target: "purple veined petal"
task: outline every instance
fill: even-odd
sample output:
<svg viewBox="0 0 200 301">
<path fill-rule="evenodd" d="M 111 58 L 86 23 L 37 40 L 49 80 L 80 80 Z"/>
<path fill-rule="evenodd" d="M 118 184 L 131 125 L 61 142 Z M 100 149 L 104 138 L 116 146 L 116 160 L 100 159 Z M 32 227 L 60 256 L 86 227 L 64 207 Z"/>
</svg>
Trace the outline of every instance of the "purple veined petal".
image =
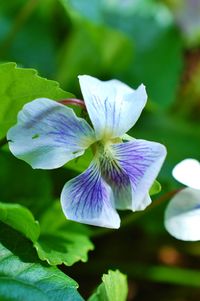
<svg viewBox="0 0 200 301">
<path fill-rule="evenodd" d="M 77 117 L 72 109 L 47 98 L 40 98 L 26 104 L 20 112 L 19 111 L 17 124 L 10 129 L 7 134 L 7 138 L 9 141 L 9 147 L 11 151 L 16 157 L 25 161 L 30 164 L 33 168 L 50 169 L 57 168 L 63 165 L 72 159 L 83 154 L 85 149 L 93 142 L 95 138 L 93 129 L 90 126 L 85 120 Z"/>
<path fill-rule="evenodd" d="M 165 227 L 168 232 L 173 236 L 178 239 L 186 241 L 196 241 L 200 240 L 200 230 L 199 232 L 200 226 L 200 190 L 195 189 L 191 188 L 185 188 L 179 192 L 172 198 L 167 207 L 165 213 Z"/>
<path fill-rule="evenodd" d="M 189 158 L 182 161 L 175 166 L 172 172 L 173 175 L 176 180 L 185 185 L 192 188 L 196 189 L 200 189 L 200 164 L 198 160 L 192 159 Z"/>
<path fill-rule="evenodd" d="M 136 211 L 145 209 L 151 202 L 151 200 L 148 194 L 149 190 L 157 176 L 164 161 L 166 154 L 166 150 L 164 146 L 159 143 L 135 139 L 134 141 L 110 145 L 110 153 L 113 160 L 103 159 L 101 163 L 102 172 L 106 181 L 112 188 L 117 209 L 129 209 Z"/>
<path fill-rule="evenodd" d="M 99 163 L 94 160 L 90 165 L 86 171 L 75 178 L 66 183 L 62 191 L 61 196 L 61 203 L 63 211 L 66 217 L 71 220 L 87 224 L 104 227 L 111 228 L 119 228 L 120 224 L 120 219 L 118 214 L 114 208 L 113 194 L 111 189 L 107 183 L 103 179 L 100 172 Z"/>
<path fill-rule="evenodd" d="M 126 133 L 137 121 L 145 105 L 147 100 L 147 96 L 146 91 L 144 85 L 140 85 L 136 91 L 125 84 L 117 80 L 101 81 L 88 75 L 84 75 L 79 77 L 80 85 L 83 96 L 89 115 L 94 127 L 96 135 L 97 140 L 104 138 L 106 139 L 119 137 Z"/>
</svg>

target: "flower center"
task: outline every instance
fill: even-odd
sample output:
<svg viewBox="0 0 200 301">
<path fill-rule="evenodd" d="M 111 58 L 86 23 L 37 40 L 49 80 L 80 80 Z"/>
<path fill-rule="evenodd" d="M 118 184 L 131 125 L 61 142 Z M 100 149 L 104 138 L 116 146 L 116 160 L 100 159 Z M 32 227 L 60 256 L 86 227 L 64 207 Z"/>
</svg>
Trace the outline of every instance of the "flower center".
<svg viewBox="0 0 200 301">
<path fill-rule="evenodd" d="M 111 147 L 114 142 L 113 140 L 109 140 L 111 141 L 106 141 L 106 144 L 105 141 L 100 141 L 96 142 L 94 146 L 95 148 L 95 154 L 96 158 L 99 162 L 102 170 L 109 169 L 109 167 L 118 165 L 115 158 L 112 147 Z M 115 141 L 118 142 L 118 140 Z"/>
</svg>

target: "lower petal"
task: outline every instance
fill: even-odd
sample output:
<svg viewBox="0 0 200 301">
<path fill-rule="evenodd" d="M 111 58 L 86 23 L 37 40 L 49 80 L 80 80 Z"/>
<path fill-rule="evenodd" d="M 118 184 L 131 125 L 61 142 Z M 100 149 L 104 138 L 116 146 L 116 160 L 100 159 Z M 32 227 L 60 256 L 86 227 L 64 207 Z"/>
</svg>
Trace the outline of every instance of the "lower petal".
<svg viewBox="0 0 200 301">
<path fill-rule="evenodd" d="M 93 161 L 87 170 L 82 174 L 66 183 L 61 194 L 61 200 L 62 208 L 66 217 L 71 220 L 83 223 L 92 225 L 105 227 L 110 228 L 119 228 L 120 224 L 120 219 L 118 214 L 114 208 L 113 194 L 111 189 L 101 176 L 98 162 Z"/>
<path fill-rule="evenodd" d="M 186 241 L 196 241 L 200 240 L 200 230 L 199 232 L 200 226 L 200 190 L 190 188 L 186 188 L 176 194 L 169 203 L 166 209 L 165 214 L 165 226 L 168 232 L 173 236 L 178 239 Z"/>
</svg>

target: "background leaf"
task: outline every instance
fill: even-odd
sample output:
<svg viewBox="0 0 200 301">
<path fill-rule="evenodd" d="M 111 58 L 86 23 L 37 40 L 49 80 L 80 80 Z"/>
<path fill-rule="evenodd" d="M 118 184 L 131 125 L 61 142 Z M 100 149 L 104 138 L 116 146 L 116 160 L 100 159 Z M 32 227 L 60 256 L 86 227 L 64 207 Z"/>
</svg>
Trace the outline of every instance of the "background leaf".
<svg viewBox="0 0 200 301">
<path fill-rule="evenodd" d="M 14 2 L 9 4 L 1 1 L 0 6 L 0 43 L 1 41 L 0 50 L 0 56 L 2 61 L 14 61 L 21 66 L 25 66 L 28 68 L 35 68 L 40 71 L 43 76 L 49 76 L 56 71 L 56 63 L 55 59 L 57 48 L 59 44 L 58 39 L 59 34 L 56 31 L 56 23 L 52 22 L 57 16 L 57 10 L 55 7 L 56 0 L 33 1 L 21 0 L 17 0 Z M 8 56 L 10 60 L 7 60 Z"/>
<path fill-rule="evenodd" d="M 49 264 L 53 265 L 57 265 L 64 264 L 68 266 L 72 265 L 76 262 L 80 260 L 86 262 L 88 258 L 88 251 L 93 250 L 94 246 L 89 239 L 90 232 L 86 226 L 73 222 L 67 220 L 64 215 L 61 209 L 60 202 L 56 201 L 43 215 L 40 220 L 41 234 L 37 242 L 35 242 L 35 247 L 37 251 L 38 255 L 41 260 L 46 260 Z"/>
<path fill-rule="evenodd" d="M 0 203 L 0 220 L 15 229 L 23 234 L 29 239 L 33 242 L 35 242 L 38 238 L 40 233 L 40 229 L 39 224 L 34 218 L 31 212 L 26 208 L 18 204 L 10 204 Z"/>
<path fill-rule="evenodd" d="M 60 60 L 59 71 L 56 79 L 64 86 L 71 86 L 73 90 L 79 90 L 78 82 L 76 79 L 78 74 L 89 74 L 91 75 L 110 74 L 111 71 L 117 73 L 121 72 L 130 67 L 129 63 L 133 52 L 133 46 L 129 38 L 121 32 L 107 27 L 103 25 L 97 26 L 97 25 L 83 20 L 80 24 L 75 23 L 74 28 L 62 48 L 60 55 Z M 124 49 L 126 49 L 126 55 L 122 56 Z M 82 52 L 78 51 L 82 46 Z M 83 49 L 82 45 L 85 45 Z"/>
<path fill-rule="evenodd" d="M 55 267 L 49 267 L 38 260 L 30 243 L 13 230 L 8 227 L 1 224 L 0 231 L 1 242 L 0 247 L 0 299 L 3 301 L 5 300 L 14 301 L 18 300 L 23 301 L 31 301 L 35 300 L 46 301 L 67 301 L 65 300 L 79 301 L 83 300 L 80 296 L 77 291 L 78 286 L 76 282 Z"/>
<path fill-rule="evenodd" d="M 103 283 L 99 285 L 95 293 L 90 297 L 88 301 L 114 301 L 112 300 L 119 301 L 126 301 L 127 299 L 128 288 L 127 283 L 126 276 L 117 270 L 115 271 L 108 270 L 108 274 L 104 274 L 102 278 Z"/>
</svg>

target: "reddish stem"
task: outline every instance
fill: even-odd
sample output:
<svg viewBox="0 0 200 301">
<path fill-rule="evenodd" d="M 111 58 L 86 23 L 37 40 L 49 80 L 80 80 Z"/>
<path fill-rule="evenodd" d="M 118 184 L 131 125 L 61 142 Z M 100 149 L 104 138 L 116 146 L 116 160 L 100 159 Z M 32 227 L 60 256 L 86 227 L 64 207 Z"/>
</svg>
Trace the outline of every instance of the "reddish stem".
<svg viewBox="0 0 200 301">
<path fill-rule="evenodd" d="M 79 99 L 71 98 L 67 98 L 69 99 L 64 99 L 57 101 L 65 105 L 75 105 L 85 109 L 86 111 L 86 107 L 84 101 Z"/>
</svg>

